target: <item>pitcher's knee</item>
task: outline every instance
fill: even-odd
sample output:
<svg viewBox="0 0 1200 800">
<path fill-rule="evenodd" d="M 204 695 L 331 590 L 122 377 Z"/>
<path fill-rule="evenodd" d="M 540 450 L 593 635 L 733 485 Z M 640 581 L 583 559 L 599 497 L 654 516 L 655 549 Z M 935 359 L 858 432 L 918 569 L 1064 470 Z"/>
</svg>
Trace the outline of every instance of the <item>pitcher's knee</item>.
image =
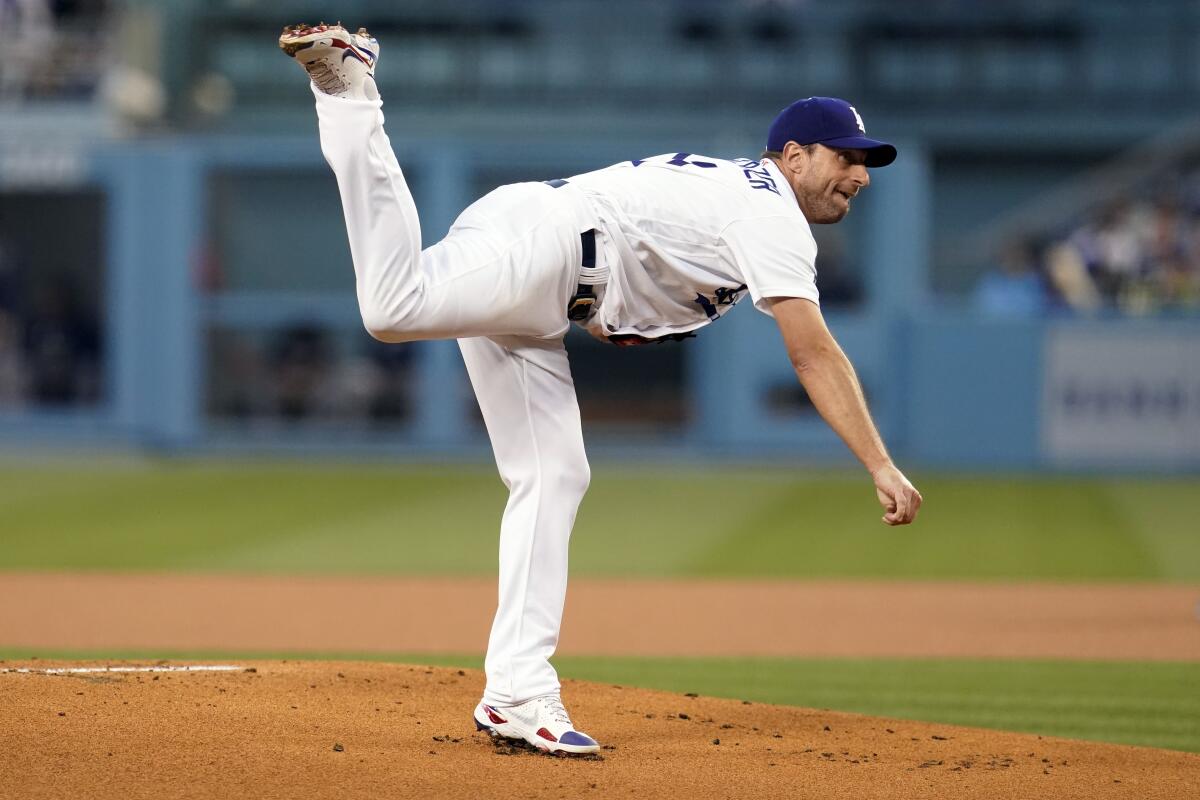
<svg viewBox="0 0 1200 800">
<path fill-rule="evenodd" d="M 581 501 L 586 493 L 590 483 L 590 468 L 586 459 L 580 458 L 552 465 L 549 470 L 550 474 L 543 475 L 543 480 L 549 484 L 546 488 L 564 498 L 568 498 L 577 503 Z"/>
<path fill-rule="evenodd" d="M 362 308 L 361 313 L 364 328 L 372 338 L 385 343 L 397 343 L 405 340 L 405 332 L 399 324 L 397 320 L 390 315 L 374 309 Z"/>
<path fill-rule="evenodd" d="M 420 316 L 415 310 L 416 306 L 410 302 L 393 307 L 360 299 L 359 304 L 361 316 L 365 330 L 376 340 L 387 343 L 397 343 L 429 338 L 430 331 L 427 324 L 422 326 Z"/>
<path fill-rule="evenodd" d="M 590 482 L 590 469 L 585 458 L 579 459 L 544 459 L 535 465 L 515 470 L 506 470 L 503 475 L 511 494 L 518 496 L 533 495 L 567 502 L 575 506 L 581 501 L 587 490 Z"/>
<path fill-rule="evenodd" d="M 578 495 L 580 499 L 585 495 L 590 485 L 590 480 L 591 476 L 590 467 L 586 459 L 582 459 L 569 476 L 570 486 Z"/>
<path fill-rule="evenodd" d="M 374 338 L 385 343 L 396 343 L 437 337 L 437 331 L 432 325 L 428 314 L 424 313 L 425 305 L 423 293 L 419 288 L 405 294 L 365 289 L 360 286 L 358 300 L 360 314 L 365 329 Z"/>
<path fill-rule="evenodd" d="M 412 337 L 407 337 L 403 331 L 397 329 L 389 319 L 363 315 L 364 328 L 373 339 L 385 343 L 400 343 Z"/>
</svg>

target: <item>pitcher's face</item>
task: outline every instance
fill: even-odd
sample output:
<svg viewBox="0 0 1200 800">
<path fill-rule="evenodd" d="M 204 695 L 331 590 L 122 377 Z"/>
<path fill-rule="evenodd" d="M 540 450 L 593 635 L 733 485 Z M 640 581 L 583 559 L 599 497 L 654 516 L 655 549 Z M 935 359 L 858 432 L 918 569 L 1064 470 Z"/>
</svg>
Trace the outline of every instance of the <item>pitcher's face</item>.
<svg viewBox="0 0 1200 800">
<path fill-rule="evenodd" d="M 868 154 L 865 150 L 832 148 L 819 144 L 803 147 L 789 143 L 781 160 L 800 207 L 809 222 L 815 224 L 837 223 L 848 213 L 851 199 L 871 182 L 865 162 Z"/>
</svg>

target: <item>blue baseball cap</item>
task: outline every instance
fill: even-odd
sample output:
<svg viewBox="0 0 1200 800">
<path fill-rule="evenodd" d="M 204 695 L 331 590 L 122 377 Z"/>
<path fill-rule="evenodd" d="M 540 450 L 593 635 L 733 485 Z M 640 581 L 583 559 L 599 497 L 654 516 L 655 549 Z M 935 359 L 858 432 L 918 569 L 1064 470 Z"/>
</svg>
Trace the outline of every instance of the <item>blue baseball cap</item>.
<svg viewBox="0 0 1200 800">
<path fill-rule="evenodd" d="M 804 145 L 818 143 L 835 148 L 867 150 L 866 167 L 881 167 L 892 163 L 898 154 L 894 145 L 866 137 L 862 119 L 853 106 L 841 99 L 828 97 L 810 97 L 796 101 L 781 111 L 770 126 L 767 139 L 767 151 L 781 152 L 789 140 Z"/>
</svg>

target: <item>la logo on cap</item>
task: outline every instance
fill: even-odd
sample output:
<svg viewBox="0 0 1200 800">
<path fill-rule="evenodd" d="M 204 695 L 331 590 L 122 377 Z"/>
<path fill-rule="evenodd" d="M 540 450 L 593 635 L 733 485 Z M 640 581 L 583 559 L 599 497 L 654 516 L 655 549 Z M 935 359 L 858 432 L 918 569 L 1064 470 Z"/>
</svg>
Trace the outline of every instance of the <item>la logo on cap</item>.
<svg viewBox="0 0 1200 800">
<path fill-rule="evenodd" d="M 847 106 L 853 114 L 855 118 L 858 129 L 864 134 L 866 133 L 865 126 L 861 117 L 859 113 L 853 106 Z"/>
<path fill-rule="evenodd" d="M 854 149 L 868 151 L 864 163 L 868 168 L 886 166 L 896 159 L 896 149 L 893 145 L 867 137 L 863 119 L 855 107 L 843 99 L 815 96 L 795 101 L 783 109 L 771 124 L 766 139 L 766 150 L 780 154 L 790 141 L 802 145 L 817 143 L 836 149 Z"/>
</svg>

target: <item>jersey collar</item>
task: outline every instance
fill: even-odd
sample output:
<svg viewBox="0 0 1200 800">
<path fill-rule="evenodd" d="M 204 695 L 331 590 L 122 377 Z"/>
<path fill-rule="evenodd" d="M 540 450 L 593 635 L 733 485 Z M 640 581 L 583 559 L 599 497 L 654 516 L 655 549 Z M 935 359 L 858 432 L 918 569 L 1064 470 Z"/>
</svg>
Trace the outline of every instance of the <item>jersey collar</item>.
<svg viewBox="0 0 1200 800">
<path fill-rule="evenodd" d="M 801 214 L 799 204 L 791 185 L 782 171 L 772 158 L 764 157 L 760 160 L 775 180 L 780 189 L 781 196 L 786 199 L 790 198 L 795 209 Z"/>
</svg>

